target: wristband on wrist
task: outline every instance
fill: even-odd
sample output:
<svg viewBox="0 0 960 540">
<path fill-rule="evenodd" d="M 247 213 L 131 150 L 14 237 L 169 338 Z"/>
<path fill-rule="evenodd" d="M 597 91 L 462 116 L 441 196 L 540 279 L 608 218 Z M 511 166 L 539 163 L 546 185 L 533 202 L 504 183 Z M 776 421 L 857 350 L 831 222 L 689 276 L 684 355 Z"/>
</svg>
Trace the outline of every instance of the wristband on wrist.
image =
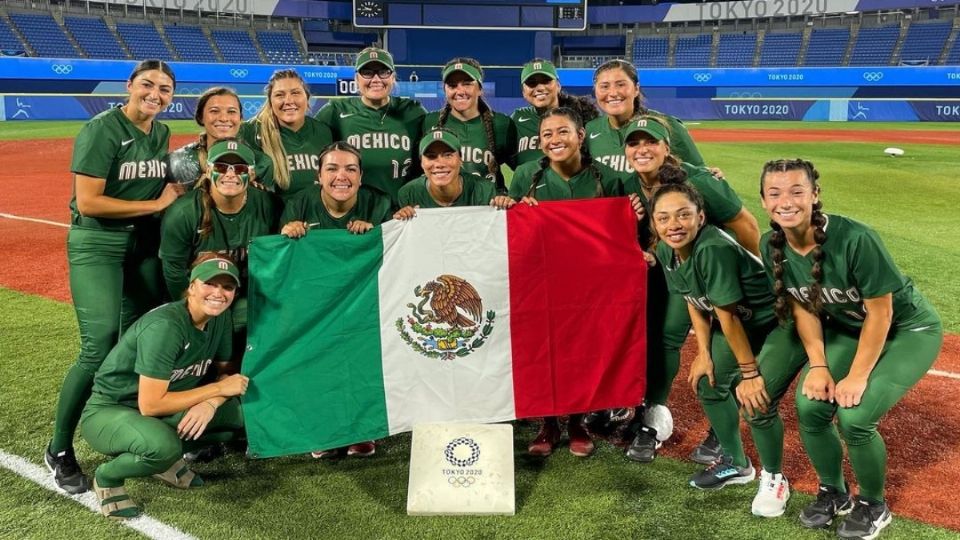
<svg viewBox="0 0 960 540">
<path fill-rule="evenodd" d="M 822 368 L 824 368 L 829 369 L 827 365 L 811 365 L 809 369 Z"/>
</svg>

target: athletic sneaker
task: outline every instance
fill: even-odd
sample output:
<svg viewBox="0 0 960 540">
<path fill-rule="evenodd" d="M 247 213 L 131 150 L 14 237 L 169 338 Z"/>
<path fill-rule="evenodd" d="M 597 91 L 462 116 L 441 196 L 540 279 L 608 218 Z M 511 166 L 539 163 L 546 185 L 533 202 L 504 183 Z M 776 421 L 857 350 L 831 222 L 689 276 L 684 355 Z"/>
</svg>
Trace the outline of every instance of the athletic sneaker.
<svg viewBox="0 0 960 540">
<path fill-rule="evenodd" d="M 884 528 L 891 523 L 893 517 L 885 502 L 873 503 L 858 496 L 852 510 L 849 514 L 840 524 L 837 529 L 837 533 L 840 538 L 867 540 L 871 540 L 877 537 Z"/>
<path fill-rule="evenodd" d="M 226 455 L 227 452 L 225 443 L 217 443 L 189 452 L 185 452 L 182 456 L 187 463 L 209 463 Z"/>
<path fill-rule="evenodd" d="M 780 516 L 784 513 L 790 494 L 789 481 L 780 473 L 773 474 L 765 470 L 761 470 L 759 490 L 753 500 L 751 509 L 753 514 L 762 517 L 767 517 L 771 518 Z"/>
<path fill-rule="evenodd" d="M 703 442 L 691 452 L 689 459 L 699 464 L 707 465 L 711 464 L 722 456 L 722 451 L 720 443 L 713 429 L 711 428 Z"/>
<path fill-rule="evenodd" d="M 44 453 L 44 461 L 47 467 L 53 474 L 56 485 L 64 491 L 70 494 L 80 494 L 88 491 L 89 487 L 88 480 L 84 475 L 76 459 L 73 448 L 69 448 L 55 455 L 52 454 L 48 445 Z"/>
<path fill-rule="evenodd" d="M 587 457 L 593 453 L 595 446 L 591 437 L 581 424 L 576 415 L 572 415 L 568 424 L 569 452 L 578 457 Z"/>
<path fill-rule="evenodd" d="M 656 456 L 656 451 L 662 446 L 662 442 L 657 438 L 657 430 L 642 424 L 633 441 L 626 452 L 626 456 L 632 460 L 644 463 L 652 462 Z"/>
<path fill-rule="evenodd" d="M 728 485 L 746 484 L 754 480 L 756 473 L 748 458 L 746 467 L 739 467 L 733 464 L 732 456 L 723 456 L 721 458 L 702 471 L 695 474 L 690 478 L 690 485 L 700 489 L 711 490 L 720 489 Z"/>
<path fill-rule="evenodd" d="M 369 441 L 367 442 L 357 443 L 349 446 L 347 450 L 347 455 L 351 457 L 369 457 L 374 455 L 376 451 L 376 447 L 374 441 Z"/>
<path fill-rule="evenodd" d="M 544 457 L 548 456 L 552 453 L 555 446 L 559 443 L 560 437 L 560 429 L 556 418 L 545 418 L 538 434 L 528 447 L 528 454 L 533 456 Z"/>
<path fill-rule="evenodd" d="M 848 493 L 841 493 L 836 487 L 820 484 L 816 501 L 811 503 L 801 511 L 799 519 L 803 526 L 809 528 L 824 528 L 830 525 L 836 516 L 842 516 L 850 513 L 853 508 L 853 500 Z"/>
</svg>

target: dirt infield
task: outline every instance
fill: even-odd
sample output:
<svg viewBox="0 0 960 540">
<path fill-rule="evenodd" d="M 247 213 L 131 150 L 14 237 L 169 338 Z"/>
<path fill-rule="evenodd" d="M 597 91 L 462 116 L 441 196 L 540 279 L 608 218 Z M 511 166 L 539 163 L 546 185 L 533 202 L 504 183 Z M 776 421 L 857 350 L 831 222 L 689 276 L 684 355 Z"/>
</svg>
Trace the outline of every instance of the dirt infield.
<svg viewBox="0 0 960 540">
<path fill-rule="evenodd" d="M 960 380 L 944 376 L 929 375 L 922 380 L 884 420 L 881 428 L 889 449 L 888 497 L 895 513 L 929 523 L 960 530 L 960 499 L 954 495 L 960 488 L 960 448 L 956 442 L 960 427 L 960 410 L 944 404 L 944 396 L 955 395 L 960 387 Z M 71 196 L 69 165 L 72 140 L 43 140 L 39 141 L 0 141 L 0 168 L 6 176 L 0 184 L 0 213 L 66 224 L 69 219 L 68 202 Z M 66 227 L 0 217 L 0 252 L 7 254 L 0 268 L 0 286 L 66 302 L 70 300 L 65 249 Z M 841 141 L 940 144 L 960 144 L 960 133 L 912 131 L 886 132 L 851 131 L 702 130 L 692 130 L 697 141 L 747 142 L 756 141 Z M 684 459 L 706 433 L 707 425 L 700 407 L 685 380 L 687 368 L 693 356 L 692 342 L 688 342 L 683 355 L 683 364 L 671 399 L 676 425 L 675 437 L 663 448 L 666 455 Z M 816 478 L 800 445 L 790 392 L 781 409 L 785 417 L 787 436 L 783 468 L 797 489 L 811 494 L 816 490 Z M 960 336 L 950 335 L 934 368 L 960 374 Z M 193 136 L 178 136 L 170 144 L 175 148 L 191 140 Z M 748 432 L 744 428 L 744 439 L 755 461 L 756 457 Z"/>
</svg>

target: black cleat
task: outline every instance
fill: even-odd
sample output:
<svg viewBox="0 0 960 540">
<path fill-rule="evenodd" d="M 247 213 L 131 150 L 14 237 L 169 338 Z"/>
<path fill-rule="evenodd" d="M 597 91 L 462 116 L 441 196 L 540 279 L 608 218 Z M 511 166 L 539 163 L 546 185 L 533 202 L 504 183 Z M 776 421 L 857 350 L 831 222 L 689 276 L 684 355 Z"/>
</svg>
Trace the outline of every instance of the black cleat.
<svg viewBox="0 0 960 540">
<path fill-rule="evenodd" d="M 703 442 L 691 452 L 688 458 L 697 463 L 709 466 L 714 462 L 722 457 L 722 450 L 719 442 L 713 429 L 711 428 Z"/>
<path fill-rule="evenodd" d="M 884 528 L 891 523 L 893 517 L 885 502 L 873 503 L 859 497 L 853 504 L 853 509 L 837 528 L 837 533 L 840 538 L 864 540 L 874 540 Z"/>
<path fill-rule="evenodd" d="M 839 492 L 836 487 L 820 484 L 816 500 L 804 508 L 800 514 L 800 522 L 804 527 L 817 529 L 828 527 L 836 516 L 841 516 L 850 513 L 853 508 L 853 501 L 849 494 Z"/>
<path fill-rule="evenodd" d="M 630 459 L 638 462 L 647 463 L 651 462 L 655 459 L 657 450 L 662 446 L 662 442 L 657 439 L 657 434 L 656 430 L 647 426 L 643 425 L 638 431 L 636 436 L 626 452 L 626 456 Z"/>
<path fill-rule="evenodd" d="M 51 453 L 48 446 L 44 453 L 44 462 L 53 475 L 56 485 L 61 489 L 69 494 L 74 495 L 83 493 L 89 490 L 88 480 L 84 475 L 75 457 L 73 448 L 69 448 L 55 455 Z"/>
</svg>

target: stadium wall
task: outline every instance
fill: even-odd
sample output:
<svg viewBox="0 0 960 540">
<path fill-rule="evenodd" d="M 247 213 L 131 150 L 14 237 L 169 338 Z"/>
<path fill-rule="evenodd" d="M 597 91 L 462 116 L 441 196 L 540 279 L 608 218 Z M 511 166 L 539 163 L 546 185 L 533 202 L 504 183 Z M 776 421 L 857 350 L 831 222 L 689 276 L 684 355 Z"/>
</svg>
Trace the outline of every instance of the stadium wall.
<svg viewBox="0 0 960 540">
<path fill-rule="evenodd" d="M 641 84 L 650 107 L 689 120 L 744 120 L 873 121 L 960 121 L 960 66 L 936 67 L 889 67 L 726 69 L 678 69 L 640 70 Z M 123 99 L 125 79 L 135 64 L 131 61 L 105 61 L 66 59 L 0 58 L 0 120 L 85 120 Z M 244 115 L 250 116 L 262 105 L 262 87 L 277 66 L 265 65 L 172 63 L 177 79 L 177 96 L 161 118 L 193 118 L 197 97 L 205 88 L 219 84 L 234 87 L 243 97 Z M 314 107 L 320 107 L 328 97 L 351 95 L 352 67 L 317 66 L 295 66 L 316 96 Z M 562 69 L 559 76 L 565 91 L 588 96 L 592 91 L 592 69 Z M 438 109 L 442 103 L 439 83 L 422 82 L 416 85 L 398 83 L 400 93 L 420 98 L 428 109 Z M 509 112 L 523 103 L 519 98 L 488 98 L 495 110 Z M 495 94 L 496 83 L 484 87 L 491 94 Z"/>
</svg>

